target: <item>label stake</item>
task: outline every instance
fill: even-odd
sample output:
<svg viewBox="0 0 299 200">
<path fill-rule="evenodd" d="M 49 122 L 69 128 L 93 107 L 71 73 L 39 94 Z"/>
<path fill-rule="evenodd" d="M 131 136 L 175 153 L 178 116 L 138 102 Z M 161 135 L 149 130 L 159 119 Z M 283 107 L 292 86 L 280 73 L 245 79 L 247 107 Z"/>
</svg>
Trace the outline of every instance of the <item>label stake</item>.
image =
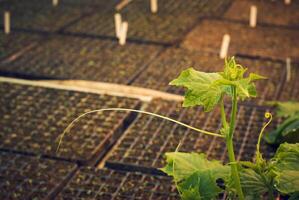
<svg viewBox="0 0 299 200">
<path fill-rule="evenodd" d="M 286 60 L 286 68 L 287 72 L 286 77 L 287 82 L 289 82 L 291 78 L 291 58 L 288 57 Z"/>
<path fill-rule="evenodd" d="M 250 27 L 254 27 L 252 28 L 256 27 L 257 21 L 257 7 L 254 5 L 253 4 L 250 8 L 250 19 L 249 23 Z"/>
<path fill-rule="evenodd" d="M 120 38 L 120 35 L 122 23 L 122 19 L 120 14 L 118 13 L 117 12 L 114 16 L 115 25 L 115 29 L 116 37 L 119 38 Z"/>
<path fill-rule="evenodd" d="M 53 0 L 52 2 L 53 6 L 57 6 L 58 4 L 58 0 Z"/>
<path fill-rule="evenodd" d="M 291 4 L 291 0 L 286 0 L 284 1 L 286 5 L 290 5 Z"/>
<path fill-rule="evenodd" d="M 150 4 L 151 12 L 153 13 L 157 13 L 158 9 L 158 0 L 150 0 Z"/>
<path fill-rule="evenodd" d="M 9 34 L 10 32 L 10 28 L 11 30 L 10 25 L 10 12 L 6 11 L 4 13 L 4 30 L 5 34 Z"/>
<path fill-rule="evenodd" d="M 128 22 L 123 22 L 121 26 L 121 31 L 119 40 L 119 44 L 121 45 L 125 45 L 126 41 L 127 34 L 128 28 Z"/>
<path fill-rule="evenodd" d="M 230 36 L 229 34 L 225 34 L 223 37 L 222 43 L 219 56 L 220 56 L 221 59 L 223 59 L 227 57 L 228 50 L 230 41 Z"/>
</svg>

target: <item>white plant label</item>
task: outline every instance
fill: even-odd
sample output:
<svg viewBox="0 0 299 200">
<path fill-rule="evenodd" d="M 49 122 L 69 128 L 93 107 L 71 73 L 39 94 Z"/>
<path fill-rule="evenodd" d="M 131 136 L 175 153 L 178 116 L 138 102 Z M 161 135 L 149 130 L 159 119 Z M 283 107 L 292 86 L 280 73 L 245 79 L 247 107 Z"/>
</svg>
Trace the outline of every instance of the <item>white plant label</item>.
<svg viewBox="0 0 299 200">
<path fill-rule="evenodd" d="M 10 12 L 6 11 L 4 13 L 4 30 L 5 34 L 9 34 L 10 32 L 10 28 L 11 30 L 10 25 Z"/>
<path fill-rule="evenodd" d="M 286 0 L 284 1 L 286 5 L 290 5 L 291 4 L 291 0 Z"/>
<path fill-rule="evenodd" d="M 256 27 L 257 21 L 257 7 L 253 5 L 253 6 L 250 7 L 250 19 L 249 23 L 250 27 L 254 27 L 252 28 Z"/>
<path fill-rule="evenodd" d="M 52 2 L 53 6 L 57 6 L 58 4 L 58 0 L 52 0 Z"/>
<path fill-rule="evenodd" d="M 158 0 L 150 0 L 150 4 L 151 12 L 153 13 L 157 13 L 158 9 Z"/>
<path fill-rule="evenodd" d="M 230 35 L 226 34 L 223 36 L 223 38 L 222 43 L 220 51 L 220 58 L 223 59 L 227 57 L 229 45 L 230 43 Z"/>
<path fill-rule="evenodd" d="M 122 19 L 120 14 L 118 13 L 117 12 L 114 16 L 115 25 L 115 29 L 116 37 L 119 38 L 120 38 L 120 35 L 122 23 Z"/>
<path fill-rule="evenodd" d="M 291 78 L 291 58 L 288 57 L 286 60 L 286 68 L 287 72 L 286 77 L 287 82 L 289 82 Z"/>
<path fill-rule="evenodd" d="M 128 22 L 122 22 L 121 29 L 120 37 L 119 39 L 119 43 L 120 45 L 124 45 L 126 44 L 126 40 L 128 28 Z"/>
</svg>

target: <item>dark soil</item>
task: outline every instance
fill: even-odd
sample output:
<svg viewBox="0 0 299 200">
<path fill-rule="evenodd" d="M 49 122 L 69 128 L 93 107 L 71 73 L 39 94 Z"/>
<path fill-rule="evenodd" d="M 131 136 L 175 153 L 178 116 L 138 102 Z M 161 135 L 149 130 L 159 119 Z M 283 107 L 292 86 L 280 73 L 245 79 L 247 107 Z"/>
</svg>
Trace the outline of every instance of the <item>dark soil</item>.
<svg viewBox="0 0 299 200">
<path fill-rule="evenodd" d="M 192 50 L 204 51 L 219 54 L 222 41 L 224 34 L 229 34 L 231 38 L 228 54 L 231 56 L 237 54 L 248 55 L 258 57 L 262 57 L 274 59 L 280 59 L 284 62 L 287 57 L 289 57 L 298 62 L 299 58 L 299 51 L 297 47 L 299 44 L 299 31 L 297 30 L 282 29 L 277 27 L 264 27 L 250 28 L 248 25 L 217 20 L 203 20 L 186 38 L 182 45 L 185 47 Z"/>
<path fill-rule="evenodd" d="M 250 6 L 254 5 L 257 6 L 258 13 L 257 16 L 257 26 L 261 26 L 265 24 L 269 25 L 273 25 L 284 26 L 292 28 L 299 27 L 299 11 L 298 13 L 299 6 L 298 2 L 292 1 L 291 5 L 287 5 L 282 1 L 267 1 L 253 0 L 249 1 L 242 0 L 238 1 L 234 1 L 231 6 L 224 15 L 224 18 L 243 22 L 249 24 L 249 20 Z"/>
<path fill-rule="evenodd" d="M 70 132 L 67 133 L 64 139 L 60 150 L 56 152 L 58 144 L 58 136 L 60 136 L 69 123 L 79 115 L 91 110 L 112 107 L 136 108 L 139 102 L 133 99 L 111 96 L 101 95 L 63 90 L 51 89 L 5 83 L 2 82 L 0 89 L 1 96 L 0 101 L 2 105 L 0 111 L 1 117 L 0 122 L 1 126 L 0 139 L 0 149 L 4 149 L 50 156 L 87 163 L 99 158 L 119 136 L 125 125 L 125 121 L 132 115 L 122 112 L 105 112 L 101 114 L 91 114 L 85 117 L 73 126 Z"/>
<path fill-rule="evenodd" d="M 0 199 L 18 199 L 22 200 L 45 199 L 49 197 L 63 185 L 68 177 L 73 173 L 77 165 L 66 162 L 43 159 L 35 157 L 13 154 L 4 152 L 0 152 Z"/>
<path fill-rule="evenodd" d="M 71 180 L 63 189 L 56 199 L 60 200 L 61 199 L 65 200 L 70 199 L 99 199 L 103 200 L 120 199 L 126 200 L 131 199 L 162 200 L 174 200 L 179 199 L 178 195 L 175 188 L 172 184 L 172 180 L 168 177 L 160 176 L 155 176 L 143 174 L 136 172 L 131 172 L 119 171 L 104 169 L 81 168 L 75 175 Z"/>
</svg>

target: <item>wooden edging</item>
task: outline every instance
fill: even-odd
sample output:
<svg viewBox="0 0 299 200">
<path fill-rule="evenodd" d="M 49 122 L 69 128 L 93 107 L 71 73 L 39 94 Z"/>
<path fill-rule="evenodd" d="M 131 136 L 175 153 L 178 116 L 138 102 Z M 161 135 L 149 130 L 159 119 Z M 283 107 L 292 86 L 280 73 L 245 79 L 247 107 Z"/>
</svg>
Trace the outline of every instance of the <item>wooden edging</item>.
<svg viewBox="0 0 299 200">
<path fill-rule="evenodd" d="M 181 96 L 155 90 L 138 87 L 111 83 L 97 82 L 92 81 L 76 80 L 49 80 L 35 81 L 20 79 L 10 78 L 4 77 L 0 77 L 0 82 L 6 82 L 18 84 L 29 85 L 33 86 L 51 88 L 65 90 L 70 90 L 74 91 L 91 93 L 111 95 L 118 96 L 134 98 L 140 99 L 141 101 L 150 102 L 154 98 L 159 98 L 167 100 L 178 101 L 182 101 L 183 97 Z"/>
</svg>

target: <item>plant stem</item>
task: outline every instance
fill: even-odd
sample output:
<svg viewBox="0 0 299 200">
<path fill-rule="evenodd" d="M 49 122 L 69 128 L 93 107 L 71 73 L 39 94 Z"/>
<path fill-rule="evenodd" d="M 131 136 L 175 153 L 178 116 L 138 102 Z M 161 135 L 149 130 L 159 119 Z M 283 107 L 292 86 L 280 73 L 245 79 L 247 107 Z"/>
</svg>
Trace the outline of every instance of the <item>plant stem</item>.
<svg viewBox="0 0 299 200">
<path fill-rule="evenodd" d="M 220 104 L 221 114 L 221 118 L 222 124 L 224 128 L 227 128 L 228 124 L 227 125 L 225 110 L 223 101 L 223 97 L 222 96 Z"/>
<path fill-rule="evenodd" d="M 244 197 L 243 192 L 241 186 L 240 180 L 237 163 L 236 162 L 233 144 L 233 135 L 235 127 L 236 118 L 237 110 L 237 98 L 236 87 L 234 86 L 232 86 L 232 92 L 233 96 L 232 101 L 232 107 L 230 123 L 229 132 L 227 136 L 226 137 L 226 143 L 228 152 L 229 160 L 231 164 L 231 173 L 235 188 L 237 191 L 238 197 L 240 200 L 244 200 Z"/>
</svg>

